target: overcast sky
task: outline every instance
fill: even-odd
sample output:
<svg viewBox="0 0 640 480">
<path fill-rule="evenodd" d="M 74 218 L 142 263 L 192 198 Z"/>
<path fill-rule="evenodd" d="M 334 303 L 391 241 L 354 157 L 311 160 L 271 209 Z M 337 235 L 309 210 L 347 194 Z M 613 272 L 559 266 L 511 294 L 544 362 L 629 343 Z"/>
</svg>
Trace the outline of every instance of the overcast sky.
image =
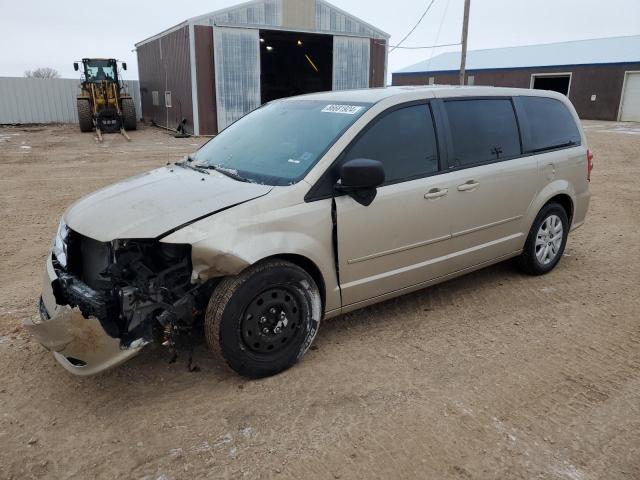
<svg viewBox="0 0 640 480">
<path fill-rule="evenodd" d="M 188 18 L 239 3 L 241 0 L 179 0 L 131 1 L 110 0 L 103 4 L 81 0 L 26 0 L 15 2 L 0 0 L 0 76 L 22 76 L 24 71 L 42 67 L 54 67 L 65 78 L 78 78 L 72 67 L 73 61 L 86 57 L 115 57 L 129 63 L 126 79 L 138 78 L 134 44 Z M 469 49 L 500 47 L 612 36 L 640 34 L 640 0 L 471 0 Z M 333 4 L 359 17 L 390 34 L 392 45 L 409 32 L 431 0 L 332 0 Z M 404 44 L 412 47 L 460 42 L 463 0 L 436 0 L 421 24 Z M 394 71 L 442 52 L 456 50 L 459 46 L 432 50 L 396 50 L 389 55 L 389 72 Z"/>
</svg>

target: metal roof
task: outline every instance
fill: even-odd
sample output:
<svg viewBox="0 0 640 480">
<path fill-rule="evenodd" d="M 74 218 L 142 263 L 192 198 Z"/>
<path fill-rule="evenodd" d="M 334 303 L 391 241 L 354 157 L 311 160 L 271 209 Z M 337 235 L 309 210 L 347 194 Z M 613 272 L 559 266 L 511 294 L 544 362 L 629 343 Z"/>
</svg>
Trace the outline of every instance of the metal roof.
<svg viewBox="0 0 640 480">
<path fill-rule="evenodd" d="M 292 11 L 298 15 L 302 14 L 296 11 L 297 3 L 280 0 L 251 0 L 230 7 L 193 17 L 135 44 L 136 47 L 157 39 L 188 25 L 229 26 L 241 26 L 245 28 L 256 28 L 303 31 L 341 35 L 386 39 L 390 38 L 389 34 L 352 15 L 324 0 L 304 0 L 312 3 L 311 24 L 307 28 L 288 26 L 283 18 L 283 10 Z"/>
<path fill-rule="evenodd" d="M 640 62 L 640 35 L 630 36 L 613 37 L 543 44 L 479 50 L 472 50 L 467 53 L 467 70 L 501 69 L 531 67 L 622 63 L 629 63 Z M 456 71 L 460 68 L 460 52 L 448 52 L 399 70 L 393 73 L 433 72 Z"/>
</svg>

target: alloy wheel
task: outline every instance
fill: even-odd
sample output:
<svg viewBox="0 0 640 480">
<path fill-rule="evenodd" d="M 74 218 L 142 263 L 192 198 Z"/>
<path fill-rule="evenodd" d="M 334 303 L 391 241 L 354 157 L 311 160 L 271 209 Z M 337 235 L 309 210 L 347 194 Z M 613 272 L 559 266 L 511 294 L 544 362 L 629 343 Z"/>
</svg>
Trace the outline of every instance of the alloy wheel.
<svg viewBox="0 0 640 480">
<path fill-rule="evenodd" d="M 559 216 L 552 214 L 545 219 L 540 226 L 536 236 L 535 247 L 535 254 L 538 261 L 541 265 L 547 265 L 554 261 L 558 255 L 562 246 L 563 236 L 563 226 L 562 221 Z"/>
</svg>

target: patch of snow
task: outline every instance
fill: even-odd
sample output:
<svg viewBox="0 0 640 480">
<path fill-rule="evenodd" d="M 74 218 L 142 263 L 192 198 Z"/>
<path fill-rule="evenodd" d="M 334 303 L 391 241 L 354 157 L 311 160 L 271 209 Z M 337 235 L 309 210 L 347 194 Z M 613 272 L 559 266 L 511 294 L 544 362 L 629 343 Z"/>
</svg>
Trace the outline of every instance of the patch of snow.
<svg viewBox="0 0 640 480">
<path fill-rule="evenodd" d="M 584 473 L 582 472 L 573 465 L 565 461 L 563 465 L 558 467 L 557 466 L 553 468 L 554 472 L 559 475 L 570 480 L 584 480 L 585 478 Z"/>
<path fill-rule="evenodd" d="M 492 419 L 494 423 L 494 426 L 498 432 L 505 435 L 509 438 L 511 442 L 515 443 L 517 441 L 517 437 L 510 432 L 508 428 L 504 425 L 505 424 L 495 417 L 492 418 Z"/>
<path fill-rule="evenodd" d="M 203 442 L 203 443 L 192 448 L 191 450 L 196 453 L 201 453 L 206 452 L 211 450 L 211 448 L 210 444 L 206 441 Z"/>
<path fill-rule="evenodd" d="M 218 438 L 214 446 L 217 446 L 230 443 L 233 439 L 232 435 L 229 433 L 228 433 L 223 436 Z"/>
<path fill-rule="evenodd" d="M 177 458 L 182 457 L 184 452 L 182 448 L 173 448 L 169 450 L 169 454 L 174 457 Z"/>
<path fill-rule="evenodd" d="M 216 165 L 216 169 L 222 172 L 226 172 L 232 175 L 238 176 L 238 171 L 235 169 L 233 169 L 225 167 L 218 165 Z"/>
<path fill-rule="evenodd" d="M 640 135 L 640 127 L 621 126 L 617 126 L 612 128 L 605 130 L 606 132 L 615 133 L 627 134 L 634 135 Z"/>
</svg>

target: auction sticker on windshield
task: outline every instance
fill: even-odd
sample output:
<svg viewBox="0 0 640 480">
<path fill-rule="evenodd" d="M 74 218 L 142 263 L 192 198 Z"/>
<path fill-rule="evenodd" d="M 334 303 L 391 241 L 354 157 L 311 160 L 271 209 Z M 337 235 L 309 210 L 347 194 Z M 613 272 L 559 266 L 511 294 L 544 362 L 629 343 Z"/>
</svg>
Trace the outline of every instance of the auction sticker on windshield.
<svg viewBox="0 0 640 480">
<path fill-rule="evenodd" d="M 327 113 L 337 113 L 353 115 L 359 112 L 363 107 L 361 106 L 348 105 L 330 104 L 323 108 L 321 111 Z"/>
</svg>

